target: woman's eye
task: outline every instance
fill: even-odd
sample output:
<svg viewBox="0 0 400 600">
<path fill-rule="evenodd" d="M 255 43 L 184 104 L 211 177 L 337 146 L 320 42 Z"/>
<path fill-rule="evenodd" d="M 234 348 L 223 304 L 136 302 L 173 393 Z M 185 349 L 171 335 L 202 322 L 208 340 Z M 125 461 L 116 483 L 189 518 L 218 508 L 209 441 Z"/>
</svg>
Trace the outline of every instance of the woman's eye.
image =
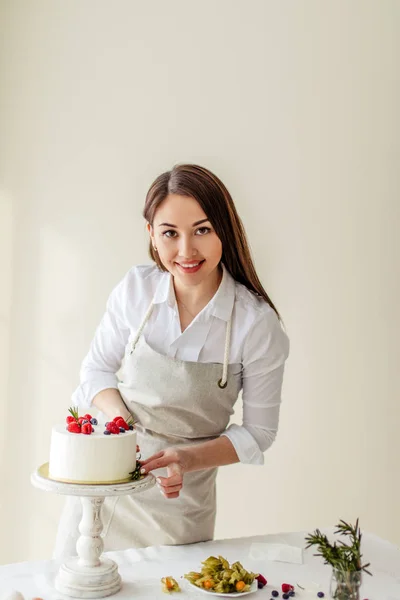
<svg viewBox="0 0 400 600">
<path fill-rule="evenodd" d="M 204 235 L 210 232 L 212 230 L 208 227 L 202 227 L 198 229 L 197 229 L 196 233 L 199 235 Z"/>
<path fill-rule="evenodd" d="M 172 230 L 167 230 L 162 233 L 162 235 L 168 238 L 172 238 L 176 237 L 177 233 L 176 231 Z"/>
</svg>

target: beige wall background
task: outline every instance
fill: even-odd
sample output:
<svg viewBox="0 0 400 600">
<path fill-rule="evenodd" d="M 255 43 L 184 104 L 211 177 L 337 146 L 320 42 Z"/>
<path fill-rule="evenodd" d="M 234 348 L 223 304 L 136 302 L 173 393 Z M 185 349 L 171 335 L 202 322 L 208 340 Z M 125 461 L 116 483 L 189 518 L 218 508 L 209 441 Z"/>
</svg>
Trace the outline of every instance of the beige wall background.
<svg viewBox="0 0 400 600">
<path fill-rule="evenodd" d="M 197 162 L 215 171 L 229 187 L 246 226 L 260 276 L 283 315 L 291 341 L 278 439 L 266 456 L 265 467 L 238 465 L 222 468 L 219 476 L 217 538 L 290 530 L 309 530 L 360 517 L 361 527 L 400 544 L 399 492 L 400 420 L 398 362 L 399 318 L 399 51 L 400 3 L 395 0 L 326 1 L 210 0 L 107 1 L 9 0 L 1 4 L 0 159 L 1 178 L 0 411 L 1 456 L 0 461 L 0 563 L 50 557 L 62 499 L 31 488 L 30 473 L 48 458 L 51 425 L 63 419 L 78 378 L 78 370 L 111 289 L 132 264 L 146 262 L 146 236 L 141 211 L 146 191 L 154 177 L 177 162 Z"/>
</svg>

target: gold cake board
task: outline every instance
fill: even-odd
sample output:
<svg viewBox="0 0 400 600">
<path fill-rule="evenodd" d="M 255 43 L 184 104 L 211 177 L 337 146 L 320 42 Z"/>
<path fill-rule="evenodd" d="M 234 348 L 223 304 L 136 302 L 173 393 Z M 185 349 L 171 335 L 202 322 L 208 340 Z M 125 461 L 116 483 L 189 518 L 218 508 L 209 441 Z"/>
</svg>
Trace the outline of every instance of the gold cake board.
<svg viewBox="0 0 400 600">
<path fill-rule="evenodd" d="M 38 475 L 48 480 L 57 482 L 62 483 L 81 485 L 113 485 L 117 484 L 128 483 L 132 481 L 130 477 L 118 480 L 108 481 L 82 481 L 70 480 L 58 478 L 50 477 L 49 472 L 49 464 L 50 463 L 46 462 L 39 467 L 37 471 Z"/>
</svg>

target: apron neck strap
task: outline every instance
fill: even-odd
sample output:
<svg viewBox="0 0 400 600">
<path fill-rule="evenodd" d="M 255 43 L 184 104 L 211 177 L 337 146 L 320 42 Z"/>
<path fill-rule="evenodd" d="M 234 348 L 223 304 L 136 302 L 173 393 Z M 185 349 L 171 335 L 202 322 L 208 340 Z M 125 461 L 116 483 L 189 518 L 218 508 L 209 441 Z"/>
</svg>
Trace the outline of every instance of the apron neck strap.
<svg viewBox="0 0 400 600">
<path fill-rule="evenodd" d="M 231 330 L 232 316 L 227 323 L 226 331 L 225 344 L 223 365 L 222 376 L 218 382 L 218 386 L 222 389 L 226 388 L 228 379 L 227 374 L 228 374 L 229 358 L 230 352 Z M 132 354 L 135 349 L 141 335 L 146 325 L 150 318 L 154 308 L 154 301 L 153 299 L 132 342 L 131 346 L 131 350 L 130 354 Z"/>
<path fill-rule="evenodd" d="M 137 332 L 132 342 L 131 346 L 131 350 L 130 354 L 132 354 L 143 331 L 153 311 L 154 306 L 154 302 L 153 299 L 147 311 Z"/>
<path fill-rule="evenodd" d="M 217 385 L 223 390 L 227 385 L 227 377 L 229 361 L 230 347 L 231 334 L 231 330 L 232 316 L 230 316 L 228 323 L 227 321 L 226 334 L 225 343 L 224 356 L 222 376 Z"/>
</svg>

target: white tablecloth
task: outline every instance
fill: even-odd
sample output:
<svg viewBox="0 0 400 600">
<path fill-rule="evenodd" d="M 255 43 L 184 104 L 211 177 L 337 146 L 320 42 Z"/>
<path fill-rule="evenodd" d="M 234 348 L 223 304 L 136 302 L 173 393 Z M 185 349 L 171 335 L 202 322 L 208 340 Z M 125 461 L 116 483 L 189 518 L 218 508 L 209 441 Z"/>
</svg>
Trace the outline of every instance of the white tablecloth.
<svg viewBox="0 0 400 600">
<path fill-rule="evenodd" d="M 207 598 L 206 594 L 188 589 L 188 582 L 180 578 L 186 572 L 199 569 L 201 561 L 211 555 L 222 555 L 231 562 L 240 560 L 246 569 L 264 574 L 268 581 L 268 586 L 247 597 L 255 600 L 262 599 L 269 600 L 273 589 L 279 589 L 283 582 L 294 584 L 304 582 L 315 585 L 329 597 L 330 568 L 323 564 L 323 559 L 313 556 L 315 549 L 311 548 L 303 552 L 302 564 L 297 564 L 252 558 L 255 548 L 259 553 L 260 547 L 253 544 L 268 543 L 279 543 L 304 548 L 304 533 L 284 533 L 275 535 L 259 536 L 215 541 L 184 546 L 173 546 L 153 547 L 106 553 L 117 562 L 123 582 L 123 589 L 111 598 L 118 600 L 130 600 L 148 598 L 168 598 L 161 590 L 160 577 L 172 575 L 181 585 L 183 593 L 170 596 L 174 598 Z M 364 574 L 361 599 L 376 600 L 400 600 L 400 548 L 372 534 L 364 533 L 362 544 L 364 562 L 371 562 L 372 577 Z M 60 598 L 52 584 L 59 565 L 56 561 L 34 561 L 0 566 L 0 597 L 13 589 L 18 590 L 29 600 L 37 596 L 47 600 L 56 600 Z M 312 593 L 306 593 L 296 588 L 296 599 L 316 598 L 316 587 Z M 325 529 L 329 538 L 333 531 Z"/>
</svg>

